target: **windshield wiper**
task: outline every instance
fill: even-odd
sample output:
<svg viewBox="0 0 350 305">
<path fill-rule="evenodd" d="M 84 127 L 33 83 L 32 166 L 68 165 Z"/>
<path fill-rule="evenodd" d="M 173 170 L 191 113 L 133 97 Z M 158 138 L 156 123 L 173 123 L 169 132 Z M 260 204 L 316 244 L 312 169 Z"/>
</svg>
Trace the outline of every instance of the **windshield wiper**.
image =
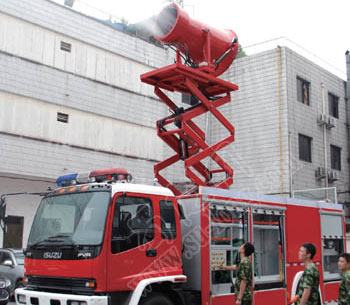
<svg viewBox="0 0 350 305">
<path fill-rule="evenodd" d="M 67 245 L 75 246 L 75 244 L 73 241 L 71 236 L 70 235 L 60 234 L 56 234 L 58 235 L 50 236 L 42 240 L 37 242 L 32 245 L 29 246 L 32 247 L 36 247 L 44 243 L 60 242 L 64 242 L 68 240 L 70 243 Z"/>
<path fill-rule="evenodd" d="M 72 240 L 71 235 L 63 234 L 58 234 L 56 235 L 55 235 L 47 237 L 48 240 L 52 240 L 56 238 L 61 238 L 68 239 Z"/>
</svg>

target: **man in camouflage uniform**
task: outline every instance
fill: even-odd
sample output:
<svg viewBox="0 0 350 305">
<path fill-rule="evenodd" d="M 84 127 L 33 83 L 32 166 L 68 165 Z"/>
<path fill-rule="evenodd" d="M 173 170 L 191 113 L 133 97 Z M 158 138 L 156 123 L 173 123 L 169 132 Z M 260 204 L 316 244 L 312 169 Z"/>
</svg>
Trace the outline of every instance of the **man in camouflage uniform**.
<svg viewBox="0 0 350 305">
<path fill-rule="evenodd" d="M 319 305 L 320 298 L 319 293 L 319 270 L 312 261 L 313 258 L 316 253 L 316 248 L 313 244 L 309 243 L 304 243 L 300 248 L 298 255 L 300 260 L 304 262 L 305 266 L 304 272 L 301 278 L 299 283 L 299 287 L 297 293 L 299 297 L 295 304 L 300 305 Z"/>
<path fill-rule="evenodd" d="M 338 263 L 338 267 L 343 273 L 343 277 L 339 288 L 338 305 L 349 305 L 350 303 L 350 254 L 348 253 L 344 253 L 340 255 Z"/>
<path fill-rule="evenodd" d="M 225 270 L 237 270 L 235 283 L 236 305 L 251 305 L 252 301 L 252 264 L 249 257 L 254 251 L 254 247 L 250 242 L 246 242 L 239 248 L 240 262 L 237 268 L 237 265 L 229 266 L 221 266 Z"/>
</svg>

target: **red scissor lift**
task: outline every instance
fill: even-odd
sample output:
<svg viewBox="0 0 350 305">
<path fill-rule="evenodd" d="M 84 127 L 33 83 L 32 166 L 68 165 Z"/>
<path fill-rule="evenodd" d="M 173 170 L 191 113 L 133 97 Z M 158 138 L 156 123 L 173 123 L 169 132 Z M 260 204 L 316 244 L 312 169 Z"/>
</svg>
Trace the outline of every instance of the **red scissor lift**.
<svg viewBox="0 0 350 305">
<path fill-rule="evenodd" d="M 196 185 L 184 193 L 191 193 L 196 192 L 198 186 L 214 186 L 220 188 L 228 188 L 233 182 L 233 169 L 216 153 L 234 141 L 234 127 L 217 108 L 231 101 L 230 93 L 238 89 L 237 85 L 225 81 L 215 76 L 215 67 L 206 66 L 202 68 L 193 68 L 183 64 L 178 50 L 177 59 L 174 64 L 143 74 L 140 80 L 155 87 L 154 92 L 170 109 L 174 114 L 157 121 L 158 136 L 175 151 L 174 155 L 156 164 L 154 168 L 155 176 L 161 185 L 170 188 L 176 195 L 180 195 L 181 191 L 159 173 L 161 171 L 179 161 L 183 159 L 185 168 L 185 175 Z M 207 142 L 205 132 L 193 120 L 207 112 L 211 113 L 224 127 L 230 133 L 227 137 L 210 146 Z M 186 109 L 179 107 L 165 94 L 163 90 L 183 93 L 197 98 L 198 103 Z M 215 169 L 210 169 L 202 162 L 209 157 L 219 166 Z M 224 173 L 224 178 L 213 183 L 213 174 Z M 208 63 L 212 62 L 209 56 Z M 167 127 L 173 128 L 168 130 Z"/>
</svg>

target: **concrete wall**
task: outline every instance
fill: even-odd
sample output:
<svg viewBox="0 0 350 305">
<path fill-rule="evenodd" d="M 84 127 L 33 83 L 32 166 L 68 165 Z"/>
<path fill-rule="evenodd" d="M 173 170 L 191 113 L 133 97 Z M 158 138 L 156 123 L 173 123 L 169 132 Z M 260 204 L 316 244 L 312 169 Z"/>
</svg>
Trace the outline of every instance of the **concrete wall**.
<svg viewBox="0 0 350 305">
<path fill-rule="evenodd" d="M 292 171 L 293 179 L 293 189 L 321 188 L 325 186 L 325 179 L 319 180 L 315 179 L 315 170 L 319 167 L 324 167 L 324 158 L 325 154 L 323 138 L 323 127 L 319 125 L 317 121 L 318 115 L 322 113 L 322 95 L 321 82 L 325 87 L 325 98 L 326 112 L 328 115 L 328 92 L 339 97 L 339 118 L 335 120 L 335 127 L 327 130 L 326 135 L 327 143 L 326 148 L 328 169 L 331 169 L 330 149 L 330 145 L 341 147 L 341 171 L 337 171 L 339 180 L 329 184 L 329 186 L 337 187 L 338 192 L 349 190 L 349 165 L 348 161 L 349 153 L 349 142 L 346 122 L 345 85 L 344 81 L 306 59 L 289 49 L 286 49 L 287 55 L 286 59 L 287 75 L 288 109 L 288 123 L 292 141 L 292 145 L 291 149 L 293 161 Z M 312 163 L 305 162 L 299 159 L 298 134 L 303 134 L 312 138 Z M 310 82 L 310 106 L 305 105 L 297 100 L 297 89 L 296 80 L 298 76 Z M 348 199 L 348 194 L 339 196 L 340 203 Z"/>
<path fill-rule="evenodd" d="M 15 95 L 10 93 L 0 92 L 0 128 L 3 133 L 14 135 L 20 135 L 29 138 L 46 141 L 56 142 L 68 145 L 116 153 L 135 158 L 152 159 L 154 160 L 161 159 L 162 155 L 160 150 L 154 150 L 154 147 L 161 147 L 160 143 L 153 128 L 140 125 L 95 114 L 89 112 L 79 111 L 68 107 L 60 106 L 33 99 Z M 57 121 L 57 112 L 68 114 L 68 123 Z"/>
<path fill-rule="evenodd" d="M 166 64 L 174 56 L 160 48 L 140 39 L 105 25 L 93 19 L 46 0 L 24 1 L 7 1 L 0 4 L 0 96 L 1 120 L 0 133 L 3 138 L 19 147 L 26 146 L 26 152 L 38 157 L 30 160 L 40 165 L 39 155 L 30 153 L 30 145 L 34 149 L 38 144 L 53 149 L 45 155 L 54 154 L 61 149 L 61 153 L 56 154 L 52 166 L 41 166 L 36 175 L 53 178 L 62 172 L 62 168 L 73 171 L 84 168 L 86 170 L 102 165 L 107 166 L 126 166 L 123 164 L 132 164 L 130 171 L 143 178 L 153 178 L 153 170 L 146 173 L 156 161 L 162 160 L 164 147 L 156 135 L 155 124 L 156 120 L 167 115 L 167 109 L 155 98 L 153 87 L 140 82 L 140 74 Z M 10 152 L 15 150 L 7 147 L 1 151 L 3 159 L 10 160 L 7 164 L 22 163 L 21 173 L 27 175 L 35 175 L 24 153 L 17 154 L 16 160 Z M 87 164 L 87 162 L 67 162 L 63 146 L 86 156 L 91 155 L 91 151 L 99 152 L 101 162 Z M 57 111 L 69 114 L 69 122 L 65 124 L 57 121 Z M 70 54 L 60 49 L 61 41 L 70 43 L 72 47 Z M 1 164 L 0 171 L 16 173 L 10 166 Z"/>
<path fill-rule="evenodd" d="M 141 94 L 152 96 L 153 92 L 152 87 L 144 84 L 139 81 L 139 76 L 151 69 L 149 65 L 137 61 L 131 57 L 127 57 L 73 38 L 69 37 L 68 33 L 61 34 L 20 19 L 0 13 L 0 26 L 1 30 L 0 49 L 4 52 L 31 60 L 32 61 L 94 80 L 105 83 Z M 71 44 L 71 52 L 60 50 L 61 42 L 63 42 Z M 131 39 L 130 35 L 124 34 L 124 40 Z M 161 58 L 165 58 L 166 53 L 164 51 Z"/>
<path fill-rule="evenodd" d="M 233 189 L 264 193 L 288 193 L 292 190 L 303 189 L 310 189 L 324 187 L 324 179 L 320 181 L 315 178 L 316 167 L 323 166 L 324 155 L 322 127 L 317 124 L 317 116 L 322 112 L 321 81 L 326 85 L 326 108 L 328 114 L 328 92 L 339 97 L 339 119 L 336 119 L 336 127 L 327 130 L 327 140 L 328 166 L 330 170 L 330 144 L 335 145 L 342 148 L 341 157 L 342 169 L 338 172 L 339 180 L 328 185 L 337 187 L 340 192 L 349 190 L 349 166 L 347 160 L 349 154 L 344 89 L 344 81 L 287 48 L 283 47 L 250 56 L 237 59 L 224 75 L 226 79 L 239 85 L 239 90 L 232 94 L 232 102 L 228 105 L 222 107 L 222 111 L 234 125 L 236 130 L 236 141 L 221 153 L 226 160 L 230 163 L 235 171 Z M 305 162 L 299 159 L 298 133 L 312 137 L 312 163 Z M 310 92 L 311 105 L 307 106 L 297 101 L 297 91 L 296 80 L 298 76 L 310 82 Z M 215 142 L 222 138 L 222 130 L 216 120 L 211 120 L 211 141 Z M 338 196 L 338 201 L 343 202 L 347 200 L 348 194 Z M 289 146 L 289 137 L 291 137 L 291 146 Z"/>
<path fill-rule="evenodd" d="M 24 0 L 20 1 L 14 0 L 8 0 L 0 2 L 0 11 L 2 13 L 33 24 L 59 34 L 63 34 L 65 38 L 71 38 L 105 50 L 134 60 L 152 67 L 157 67 L 162 66 L 165 60 L 173 60 L 172 52 L 168 58 L 164 50 L 146 42 L 134 36 L 129 35 L 124 32 L 115 29 L 84 15 L 50 1 L 46 0 Z"/>
<path fill-rule="evenodd" d="M 288 141 L 286 91 L 285 85 L 286 79 L 284 64 L 285 53 L 283 48 L 280 52 L 273 50 L 250 56 L 237 59 L 223 77 L 239 86 L 239 90 L 231 94 L 232 98 L 231 103 L 222 107 L 222 111 L 235 126 L 235 142 L 223 150 L 222 156 L 234 168 L 234 184 L 230 188 L 250 192 L 270 193 L 279 192 L 282 187 L 283 192 L 288 191 Z M 210 121 L 211 127 L 211 142 L 218 141 L 222 136 L 222 129 L 215 119 Z"/>
<path fill-rule="evenodd" d="M 162 159 L 168 150 L 156 136 L 155 121 L 169 114 L 167 108 L 154 96 L 153 87 L 141 83 L 140 74 L 171 62 L 175 54 L 141 39 L 110 27 L 98 21 L 46 0 L 0 1 L 0 171 L 2 175 L 0 194 L 26 190 L 31 191 L 37 188 L 43 189 L 60 175 L 76 172 L 86 172 L 90 170 L 109 167 L 125 167 L 140 181 L 149 183 L 153 178 L 153 165 Z M 30 224 L 37 206 L 37 200 L 29 199 L 30 205 L 23 205 L 23 197 L 9 201 L 7 213 L 25 215 L 24 233 L 23 240 L 25 244 L 28 235 Z M 68 114 L 69 118 L 67 123 L 57 122 L 57 112 Z M 71 43 L 71 52 L 60 50 L 61 42 Z M 180 97 L 172 94 L 176 101 Z"/>
</svg>

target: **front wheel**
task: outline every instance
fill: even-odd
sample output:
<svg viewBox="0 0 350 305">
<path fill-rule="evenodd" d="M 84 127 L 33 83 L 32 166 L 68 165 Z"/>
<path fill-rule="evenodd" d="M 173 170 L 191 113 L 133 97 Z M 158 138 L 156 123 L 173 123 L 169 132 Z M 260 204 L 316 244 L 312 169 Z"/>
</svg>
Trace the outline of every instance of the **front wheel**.
<svg viewBox="0 0 350 305">
<path fill-rule="evenodd" d="M 174 305 L 174 303 L 166 296 L 160 293 L 155 293 L 151 295 L 140 304 L 144 305 Z"/>
</svg>

